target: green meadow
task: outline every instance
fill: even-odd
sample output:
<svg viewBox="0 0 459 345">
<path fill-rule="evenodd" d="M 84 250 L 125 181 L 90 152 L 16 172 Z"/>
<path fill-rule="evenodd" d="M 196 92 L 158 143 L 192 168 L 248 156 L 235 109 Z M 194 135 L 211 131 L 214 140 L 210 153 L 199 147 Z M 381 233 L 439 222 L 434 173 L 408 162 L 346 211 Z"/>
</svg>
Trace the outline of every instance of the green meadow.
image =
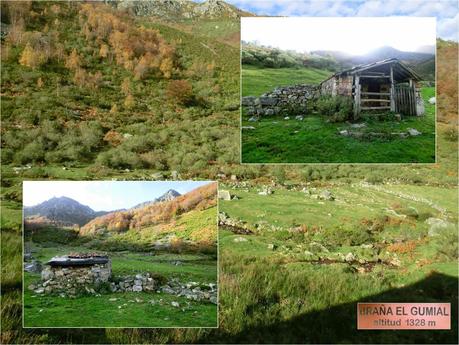
<svg viewBox="0 0 459 345">
<path fill-rule="evenodd" d="M 293 114 L 287 121 L 283 116 L 269 116 L 262 117 L 256 122 L 250 122 L 247 115 L 242 114 L 242 126 L 255 128 L 242 130 L 242 163 L 435 163 L 435 106 L 426 101 L 435 95 L 435 88 L 423 88 L 422 93 L 426 110 L 425 115 L 421 117 L 403 117 L 402 121 L 390 120 L 381 121 L 370 115 L 364 116 L 359 122 L 366 126 L 357 130 L 363 134 L 360 138 L 340 135 L 339 132 L 345 130 L 356 131 L 349 122 L 329 122 L 328 117 L 317 113 L 304 116 L 303 120 L 297 120 Z M 410 127 L 422 133 L 421 135 L 402 138 L 391 134 L 406 132 Z M 371 133 L 381 133 L 381 137 L 370 137 Z"/>
<path fill-rule="evenodd" d="M 64 298 L 54 295 L 39 295 L 27 289 L 29 285 L 40 280 L 40 275 L 24 272 L 24 327 L 172 327 L 216 327 L 217 321 L 216 304 L 191 301 L 185 298 L 163 293 L 151 292 L 116 292 L 110 293 L 104 292 L 93 296 L 83 295 L 76 298 Z M 150 272 L 163 281 L 176 278 L 183 282 L 197 281 L 207 283 L 216 282 L 217 268 L 214 260 L 205 255 L 195 254 L 178 254 L 166 253 L 151 255 L 151 253 L 109 252 L 112 262 L 112 276 L 134 275 L 140 273 Z M 44 245 L 34 245 L 32 249 L 36 258 L 44 262 L 57 255 L 64 255 L 70 252 L 88 250 L 85 246 L 74 247 L 63 245 L 58 248 L 54 247 L 48 247 Z M 180 308 L 172 306 L 171 302 L 179 302 Z M 173 264 L 179 260 L 182 264 L 178 266 Z"/>
</svg>

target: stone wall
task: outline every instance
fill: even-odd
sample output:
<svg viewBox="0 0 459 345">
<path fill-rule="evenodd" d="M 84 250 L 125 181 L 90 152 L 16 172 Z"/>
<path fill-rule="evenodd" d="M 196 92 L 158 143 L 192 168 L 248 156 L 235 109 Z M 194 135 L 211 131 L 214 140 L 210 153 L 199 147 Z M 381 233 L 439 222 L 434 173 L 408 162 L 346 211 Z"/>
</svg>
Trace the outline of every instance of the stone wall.
<svg viewBox="0 0 459 345">
<path fill-rule="evenodd" d="M 323 82 L 320 87 L 321 89 L 320 91 L 322 95 L 327 95 L 336 96 L 338 95 L 343 96 L 347 96 L 352 97 L 353 76 L 349 75 L 350 76 L 339 76 L 333 77 Z"/>
<path fill-rule="evenodd" d="M 291 86 L 279 87 L 270 92 L 266 93 L 259 97 L 250 96 L 242 97 L 242 105 L 245 109 L 247 114 L 253 116 L 292 115 L 305 114 L 309 106 L 313 99 L 319 96 L 319 90 L 318 85 L 302 84 Z"/>
<path fill-rule="evenodd" d="M 81 291 L 94 292 L 94 288 L 97 284 L 108 282 L 111 276 L 111 263 L 110 261 L 106 264 L 96 264 L 89 266 L 71 266 L 67 267 L 55 266 L 47 266 L 41 271 L 42 284 L 33 284 L 28 288 L 38 293 L 62 293 L 70 295 L 75 295 Z"/>
</svg>

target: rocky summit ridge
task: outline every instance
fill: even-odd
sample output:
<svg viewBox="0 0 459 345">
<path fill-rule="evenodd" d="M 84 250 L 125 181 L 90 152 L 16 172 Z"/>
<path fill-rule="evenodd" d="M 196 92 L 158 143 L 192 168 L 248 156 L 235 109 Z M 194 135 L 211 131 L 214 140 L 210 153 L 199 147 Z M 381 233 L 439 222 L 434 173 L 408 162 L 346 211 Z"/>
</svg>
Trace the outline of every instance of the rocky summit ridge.
<svg viewBox="0 0 459 345">
<path fill-rule="evenodd" d="M 115 1 L 107 1 L 119 9 L 126 9 L 131 10 L 136 16 L 151 16 L 160 17 L 164 19 L 208 19 L 231 18 L 238 18 L 245 15 L 251 15 L 235 7 L 221 0 L 208 0 L 201 2 L 196 2 L 188 0 L 165 0 L 143 1 L 113 0 Z"/>
</svg>

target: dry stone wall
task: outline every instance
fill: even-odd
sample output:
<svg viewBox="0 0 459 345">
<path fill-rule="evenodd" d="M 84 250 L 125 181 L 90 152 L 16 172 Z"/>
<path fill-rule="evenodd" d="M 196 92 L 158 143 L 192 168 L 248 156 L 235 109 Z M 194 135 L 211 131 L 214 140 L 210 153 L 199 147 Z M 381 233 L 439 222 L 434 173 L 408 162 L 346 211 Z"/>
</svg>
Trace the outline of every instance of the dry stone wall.
<svg viewBox="0 0 459 345">
<path fill-rule="evenodd" d="M 62 293 L 68 295 L 75 295 L 82 291 L 94 293 L 94 287 L 101 283 L 108 282 L 111 276 L 111 265 L 110 261 L 106 264 L 96 264 L 89 266 L 71 266 L 67 267 L 55 266 L 47 266 L 41 271 L 42 284 L 33 284 L 28 288 L 37 293 Z"/>
<path fill-rule="evenodd" d="M 311 104 L 314 98 L 319 97 L 319 89 L 317 85 L 305 84 L 301 84 L 292 86 L 279 87 L 270 92 L 266 93 L 259 97 L 250 96 L 242 97 L 242 105 L 245 109 L 247 114 L 253 116 L 268 116 L 286 114 L 291 115 L 306 114 L 308 108 Z"/>
</svg>

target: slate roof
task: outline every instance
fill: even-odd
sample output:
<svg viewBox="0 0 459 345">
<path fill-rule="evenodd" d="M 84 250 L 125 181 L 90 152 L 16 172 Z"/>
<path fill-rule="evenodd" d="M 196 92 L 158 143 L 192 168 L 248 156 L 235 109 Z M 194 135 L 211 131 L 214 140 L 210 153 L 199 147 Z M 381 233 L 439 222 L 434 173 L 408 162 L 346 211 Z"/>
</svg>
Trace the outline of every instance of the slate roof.
<svg viewBox="0 0 459 345">
<path fill-rule="evenodd" d="M 80 258 L 73 257 L 67 256 L 55 256 L 45 264 L 55 267 L 61 266 L 63 267 L 80 266 L 89 266 L 97 264 L 107 264 L 110 260 L 108 256 L 91 256 Z"/>
<path fill-rule="evenodd" d="M 336 73 L 331 76 L 325 80 L 321 82 L 321 84 L 326 81 L 334 77 L 342 76 L 351 74 L 352 75 L 363 71 L 380 67 L 388 64 L 392 64 L 398 67 L 397 71 L 394 71 L 394 79 L 403 79 L 410 78 L 416 81 L 422 80 L 422 78 L 414 71 L 409 67 L 396 58 L 391 58 L 383 60 L 367 64 L 358 65 L 351 68 Z"/>
</svg>

